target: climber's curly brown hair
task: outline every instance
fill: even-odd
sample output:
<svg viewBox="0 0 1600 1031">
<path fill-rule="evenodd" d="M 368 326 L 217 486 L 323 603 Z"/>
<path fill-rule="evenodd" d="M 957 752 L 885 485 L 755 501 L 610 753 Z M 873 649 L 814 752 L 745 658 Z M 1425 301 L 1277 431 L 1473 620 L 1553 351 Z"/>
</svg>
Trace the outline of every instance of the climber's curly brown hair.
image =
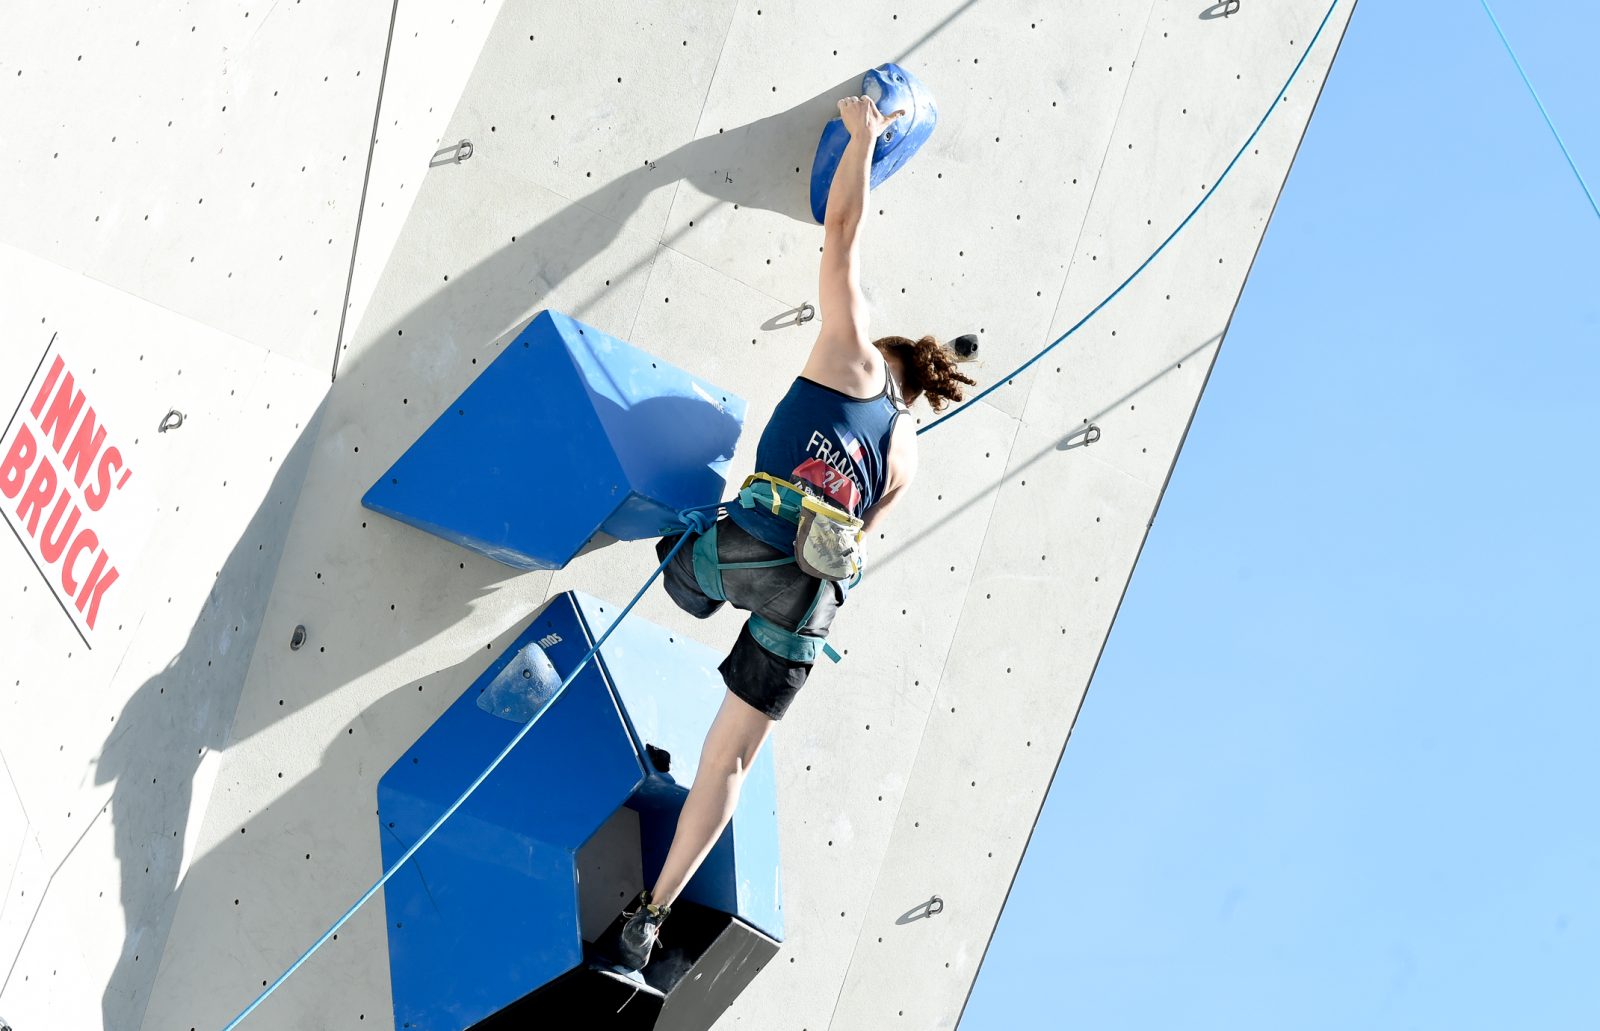
<svg viewBox="0 0 1600 1031">
<path fill-rule="evenodd" d="M 907 404 L 915 401 L 918 396 L 925 396 L 934 412 L 941 412 L 946 401 L 962 402 L 963 398 L 961 384 L 976 385 L 974 381 L 956 370 L 956 361 L 936 338 L 930 335 L 914 341 L 902 336 L 884 336 L 873 342 L 884 353 L 892 353 L 901 361 L 904 372 L 901 385 Z"/>
</svg>

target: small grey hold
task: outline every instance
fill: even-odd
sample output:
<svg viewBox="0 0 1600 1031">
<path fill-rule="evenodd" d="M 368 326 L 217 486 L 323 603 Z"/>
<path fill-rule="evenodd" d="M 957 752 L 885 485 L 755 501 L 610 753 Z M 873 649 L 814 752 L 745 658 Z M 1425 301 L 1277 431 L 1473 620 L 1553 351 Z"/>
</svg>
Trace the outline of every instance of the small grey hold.
<svg viewBox="0 0 1600 1031">
<path fill-rule="evenodd" d="M 966 334 L 954 339 L 949 345 L 957 360 L 963 361 L 974 360 L 977 356 L 979 344 L 977 336 L 973 334 Z"/>
<path fill-rule="evenodd" d="M 305 642 L 307 638 L 307 633 L 306 628 L 302 625 L 297 625 L 294 630 L 291 637 L 290 646 L 291 650 L 298 650 Z M 6 1030 L 0 1027 L 0 1031 Z"/>
</svg>

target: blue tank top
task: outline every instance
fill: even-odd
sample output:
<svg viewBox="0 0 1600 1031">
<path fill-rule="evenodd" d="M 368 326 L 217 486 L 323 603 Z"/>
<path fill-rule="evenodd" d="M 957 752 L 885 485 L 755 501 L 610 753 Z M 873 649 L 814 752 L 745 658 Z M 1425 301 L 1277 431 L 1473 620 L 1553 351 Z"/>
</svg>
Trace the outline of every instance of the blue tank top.
<svg viewBox="0 0 1600 1031">
<path fill-rule="evenodd" d="M 859 518 L 881 498 L 887 486 L 887 461 L 895 419 L 907 409 L 885 364 L 885 387 L 876 397 L 861 400 L 801 376 L 797 377 L 774 411 L 759 440 L 755 468 L 809 490 Z M 729 518 L 753 536 L 789 555 L 794 554 L 795 525 L 763 509 L 747 509 L 736 503 L 728 508 Z"/>
</svg>

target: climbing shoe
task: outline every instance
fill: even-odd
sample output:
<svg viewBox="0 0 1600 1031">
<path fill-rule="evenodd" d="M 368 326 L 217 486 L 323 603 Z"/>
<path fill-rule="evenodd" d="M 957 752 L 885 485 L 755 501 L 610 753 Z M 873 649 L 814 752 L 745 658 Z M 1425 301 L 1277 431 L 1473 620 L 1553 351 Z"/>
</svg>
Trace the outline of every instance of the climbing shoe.
<svg viewBox="0 0 1600 1031">
<path fill-rule="evenodd" d="M 649 962 L 651 951 L 657 943 L 661 925 L 670 914 L 670 906 L 658 905 L 650 901 L 650 891 L 642 891 L 633 910 L 623 910 L 595 943 L 595 950 L 601 957 L 615 966 L 634 971 L 641 970 Z"/>
</svg>

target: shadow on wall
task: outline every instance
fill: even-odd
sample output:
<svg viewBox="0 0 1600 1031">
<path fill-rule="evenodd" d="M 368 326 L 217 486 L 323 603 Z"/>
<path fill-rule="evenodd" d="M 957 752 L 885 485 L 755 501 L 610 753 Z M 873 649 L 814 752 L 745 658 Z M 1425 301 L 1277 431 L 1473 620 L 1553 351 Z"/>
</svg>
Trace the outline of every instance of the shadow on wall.
<svg viewBox="0 0 1600 1031">
<path fill-rule="evenodd" d="M 166 667 L 136 690 L 114 723 L 97 762 L 96 783 L 115 781 L 110 803 L 127 931 L 121 955 L 101 1000 L 106 1028 L 140 1028 L 176 909 L 175 892 L 192 803 L 191 785 L 206 754 L 267 729 L 260 716 L 236 717 L 295 506 L 306 477 L 319 481 L 310 456 L 322 430 L 361 425 L 363 455 L 328 478 L 348 493 L 317 502 L 350 515 L 326 545 L 343 566 L 366 566 L 388 597 L 417 591 L 416 569 L 388 554 L 452 546 L 360 509 L 361 493 L 481 370 L 455 342 L 490 340 L 514 323 L 513 339 L 561 283 L 604 250 L 653 191 L 687 180 L 719 202 L 772 210 L 812 225 L 808 204 L 809 168 L 820 129 L 858 80 L 853 78 L 785 112 L 691 142 L 612 181 L 523 232 L 491 259 L 451 276 L 450 284 L 387 326 L 362 335 L 379 342 L 357 353 L 281 461 L 278 473 L 220 571 L 184 646 Z M 409 618 L 403 627 L 374 626 L 325 662 L 306 663 L 297 683 L 281 685 L 282 705 L 251 709 L 281 720 L 454 625 L 511 573 L 506 567 L 485 560 L 465 562 L 456 575 L 427 584 L 433 596 L 425 618 Z M 362 722 L 426 726 L 490 660 L 481 649 L 426 681 L 438 680 L 439 690 L 419 693 L 420 684 L 398 685 L 363 715 Z M 318 769 L 271 804 L 280 813 L 310 810 L 363 774 L 331 744 Z M 331 913 L 305 913 L 306 945 L 339 915 Z M 393 410 L 402 394 L 410 399 L 400 416 L 380 422 L 361 420 L 360 413 L 382 407 Z M 196 855 L 185 883 L 207 885 L 211 857 Z M 602 295 L 598 292 L 562 309 L 580 320 Z M 367 758 L 365 775 L 373 779 L 404 750 L 403 743 L 375 765 Z M 238 1005 L 248 1003 L 252 983 L 240 983 Z M 341 887 L 354 899 L 371 881 Z M 649 270 L 642 262 L 619 273 L 622 278 Z M 396 250 L 422 243 L 402 234 Z M 287 637 L 264 646 L 287 648 Z"/>
<path fill-rule="evenodd" d="M 809 178 L 821 126 L 837 113 L 836 101 L 859 85 L 859 77 L 850 78 L 787 111 L 692 141 L 660 157 L 645 156 L 637 167 L 580 198 L 526 231 L 515 233 L 515 242 L 472 269 L 452 277 L 447 291 L 432 298 L 403 320 L 408 327 L 439 325 L 431 319 L 436 304 L 449 315 L 452 339 L 491 340 L 516 319 L 522 320 L 501 342 L 513 338 L 542 305 L 544 297 L 613 243 L 624 226 L 654 192 L 686 181 L 713 199 L 687 221 L 698 220 L 721 203 L 776 212 L 818 229 L 809 212 Z M 566 300 L 565 313 L 579 318 L 622 279 L 649 270 L 649 256 L 623 269 L 610 285 L 577 301 Z M 663 246 L 672 246 L 687 232 L 687 225 L 672 234 L 663 234 L 663 226 L 642 227 Z M 796 308 L 777 313 L 761 328 L 771 330 L 791 324 Z M 600 327 L 621 337 L 618 327 Z"/>
<path fill-rule="evenodd" d="M 95 784 L 115 782 L 109 803 L 126 933 L 123 949 L 102 998 L 104 1028 L 138 1028 L 169 929 L 192 800 L 191 787 L 206 753 L 225 747 L 254 648 L 323 409 L 321 405 L 290 448 L 246 529 L 221 568 L 181 651 L 134 693 L 118 716 L 95 764 Z"/>
</svg>

